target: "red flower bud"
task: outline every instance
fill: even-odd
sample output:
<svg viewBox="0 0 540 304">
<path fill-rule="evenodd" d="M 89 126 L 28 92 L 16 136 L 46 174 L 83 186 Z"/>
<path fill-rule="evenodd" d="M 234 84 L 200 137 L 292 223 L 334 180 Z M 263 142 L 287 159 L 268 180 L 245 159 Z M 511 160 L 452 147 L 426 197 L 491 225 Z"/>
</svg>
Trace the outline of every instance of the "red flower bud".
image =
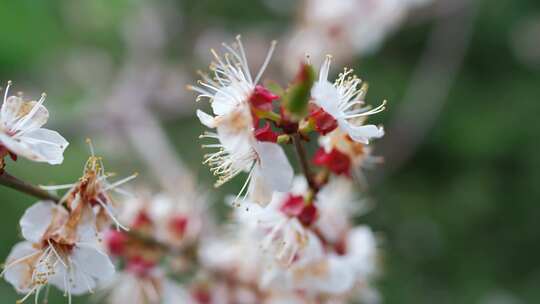
<svg viewBox="0 0 540 304">
<path fill-rule="evenodd" d="M 287 199 L 282 205 L 280 209 L 282 212 L 288 216 L 293 217 L 300 215 L 305 205 L 304 199 L 302 196 L 294 195 L 290 194 Z"/>
<path fill-rule="evenodd" d="M 157 264 L 155 262 L 146 260 L 142 257 L 140 256 L 135 256 L 127 261 L 126 270 L 140 277 L 143 277 L 149 274 L 150 270 Z"/>
<path fill-rule="evenodd" d="M 188 222 L 189 222 L 187 217 L 182 215 L 177 215 L 170 219 L 169 223 L 169 227 L 173 233 L 179 237 L 183 237 L 187 229 Z"/>
<path fill-rule="evenodd" d="M 120 256 L 125 252 L 125 247 L 128 240 L 128 236 L 124 233 L 120 231 L 114 230 L 109 230 L 106 235 L 105 237 L 105 241 L 107 248 L 111 255 Z"/>
<path fill-rule="evenodd" d="M 316 206 L 312 203 L 313 204 L 305 205 L 298 217 L 299 221 L 305 226 L 309 226 L 317 219 L 318 215 L 318 210 Z"/>
<path fill-rule="evenodd" d="M 329 153 L 325 152 L 324 148 L 319 148 L 315 154 L 312 160 L 315 165 L 326 167 L 332 172 L 338 175 L 343 175 L 350 176 L 351 162 L 349 156 L 343 153 L 336 149 L 334 149 Z"/>
<path fill-rule="evenodd" d="M 137 216 L 133 222 L 132 227 L 136 229 L 138 229 L 153 225 L 152 219 L 149 216 L 145 211 L 140 211 Z"/>
<path fill-rule="evenodd" d="M 272 106 L 272 102 L 280 98 L 280 97 L 274 94 L 264 87 L 260 85 L 257 85 L 254 90 L 249 99 L 249 101 L 253 107 L 265 111 L 271 111 L 273 107 Z"/>
<path fill-rule="evenodd" d="M 330 132 L 337 128 L 338 124 L 336 119 L 331 115 L 325 111 L 320 107 L 316 106 L 312 106 L 310 113 L 310 118 L 312 118 L 315 124 L 315 130 L 324 135 Z"/>
<path fill-rule="evenodd" d="M 264 126 L 256 129 L 254 132 L 255 137 L 258 141 L 267 142 L 277 142 L 278 134 L 278 133 L 273 131 L 271 128 L 270 123 L 266 122 Z"/>
</svg>

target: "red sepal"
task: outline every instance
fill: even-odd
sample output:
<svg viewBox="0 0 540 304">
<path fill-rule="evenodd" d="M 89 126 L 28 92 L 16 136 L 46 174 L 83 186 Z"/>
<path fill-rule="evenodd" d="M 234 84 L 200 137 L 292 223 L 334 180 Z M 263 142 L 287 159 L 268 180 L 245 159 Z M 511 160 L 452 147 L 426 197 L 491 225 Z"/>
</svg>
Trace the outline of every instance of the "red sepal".
<svg viewBox="0 0 540 304">
<path fill-rule="evenodd" d="M 270 123 L 266 122 L 265 121 L 265 125 L 263 127 L 257 128 L 254 132 L 255 136 L 258 141 L 267 142 L 273 142 L 273 143 L 277 142 L 277 139 L 279 134 L 271 129 L 271 127 Z"/>
<path fill-rule="evenodd" d="M 310 118 L 312 118 L 314 122 L 316 131 L 324 135 L 325 135 L 337 128 L 338 124 L 336 119 L 331 115 L 325 111 L 321 107 L 313 106 L 310 111 Z"/>
<path fill-rule="evenodd" d="M 334 149 L 329 153 L 325 152 L 324 148 L 319 148 L 316 152 L 312 160 L 315 165 L 322 166 L 328 168 L 332 172 L 338 175 L 350 176 L 351 162 L 350 157 L 336 149 Z"/>
<path fill-rule="evenodd" d="M 263 86 L 257 85 L 254 90 L 249 99 L 249 101 L 253 107 L 265 111 L 270 111 L 273 109 L 272 102 L 280 98 L 279 96 L 274 94 L 267 89 Z"/>
</svg>

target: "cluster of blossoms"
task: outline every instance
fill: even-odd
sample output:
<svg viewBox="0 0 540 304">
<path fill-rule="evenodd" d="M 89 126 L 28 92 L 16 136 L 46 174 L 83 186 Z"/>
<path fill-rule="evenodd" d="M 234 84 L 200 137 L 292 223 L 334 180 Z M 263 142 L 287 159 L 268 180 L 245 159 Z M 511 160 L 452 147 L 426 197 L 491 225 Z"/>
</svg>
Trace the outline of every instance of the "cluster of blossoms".
<svg viewBox="0 0 540 304">
<path fill-rule="evenodd" d="M 385 103 L 373 108 L 364 102 L 368 87 L 347 68 L 332 82 L 328 81 L 332 57 L 327 55 L 316 77 L 310 63 L 303 63 L 294 81 L 285 89 L 274 83 L 264 87 L 259 81 L 274 49 L 274 43 L 256 77 L 252 78 L 239 36 L 233 45 L 223 45 L 227 51 L 223 56 L 212 50 L 216 61 L 211 64 L 213 77 L 204 75 L 198 86 L 190 88 L 199 93 L 199 98 L 209 98 L 213 116 L 199 110 L 197 114 L 202 124 L 217 131 L 204 133 L 202 137 L 217 141 L 203 146 L 218 150 L 205 156 L 205 161 L 218 178 L 218 186 L 244 171 L 248 176 L 239 194 L 231 200 L 231 205 L 237 207 L 232 231 L 218 237 L 206 239 L 200 250 L 200 263 L 220 276 L 210 278 L 206 303 L 345 303 L 356 296 L 371 302 L 377 301 L 377 294 L 370 284 L 377 271 L 377 242 L 371 230 L 365 226 L 353 226 L 351 218 L 362 206 L 353 196 L 354 182 L 359 180 L 363 166 L 375 163 L 378 159 L 370 155 L 370 141 L 385 135 L 381 126 L 365 124 L 366 117 L 384 111 Z M 295 146 L 303 171 L 303 176 L 293 177 L 293 170 L 281 146 Z M 304 144 L 315 139 L 319 146 L 310 158 L 306 152 Z M 318 168 L 314 172 L 311 165 Z"/>
<path fill-rule="evenodd" d="M 373 303 L 380 297 L 372 284 L 378 273 L 378 242 L 372 230 L 364 225 L 355 226 L 354 217 L 364 211 L 366 204 L 355 196 L 355 184 L 363 182 L 363 169 L 379 161 L 371 152 L 370 142 L 385 135 L 382 127 L 365 123 L 368 116 L 384 111 L 385 103 L 373 108 L 364 103 L 368 87 L 347 68 L 333 82 L 329 81 L 332 56 L 327 56 L 317 74 L 309 62 L 302 63 L 296 77 L 286 89 L 268 81 L 265 86 L 260 81 L 277 44 L 273 42 L 257 75 L 252 76 L 240 37 L 231 45 L 224 44 L 225 55 L 212 50 L 215 60 L 211 65 L 212 75 L 203 74 L 198 86 L 189 87 L 210 102 L 212 114 L 198 110 L 197 115 L 202 124 L 215 131 L 205 132 L 201 138 L 213 141 L 202 146 L 213 150 L 204 156 L 204 162 L 217 177 L 217 187 L 240 175 L 247 176 L 238 194 L 227 199 L 232 209 L 232 221 L 223 226 L 215 223 L 207 212 L 207 197 L 191 185 L 180 185 L 176 191 L 152 195 L 145 192 L 134 195 L 118 187 L 134 179 L 136 174 L 111 183 L 100 157 L 96 156 L 90 142 L 91 153 L 80 179 L 72 184 L 34 188 L 26 192 L 44 199 L 27 209 L 20 222 L 24 241 L 16 245 L 7 258 L 3 276 L 22 296 L 20 304 L 34 294 L 36 303 L 51 285 L 63 291 L 71 303 L 71 296 L 104 290 L 108 303 L 157 304 L 177 303 L 210 304 L 253 304 L 347 303 L 353 299 Z M 0 184 L 6 175 L 4 158 L 22 156 L 35 161 L 60 164 L 68 144 L 58 133 L 41 128 L 49 115 L 42 102 L 25 101 L 19 96 L 6 97 L 0 115 Z M 303 174 L 296 174 L 285 151 L 295 149 Z M 20 182 L 18 189 L 31 187 Z M 66 191 L 59 197 L 55 196 L 57 191 Z"/>
<path fill-rule="evenodd" d="M 308 52 L 315 57 L 321 57 L 328 52 L 332 53 L 342 60 L 347 61 L 347 58 L 372 52 L 380 46 L 386 36 L 393 31 L 400 25 L 411 10 L 432 1 L 430 0 L 340 0 L 336 1 L 314 0 L 306 0 L 301 8 L 301 19 L 289 36 L 287 50 L 290 60 L 285 60 L 285 65 L 289 66 Z"/>
</svg>

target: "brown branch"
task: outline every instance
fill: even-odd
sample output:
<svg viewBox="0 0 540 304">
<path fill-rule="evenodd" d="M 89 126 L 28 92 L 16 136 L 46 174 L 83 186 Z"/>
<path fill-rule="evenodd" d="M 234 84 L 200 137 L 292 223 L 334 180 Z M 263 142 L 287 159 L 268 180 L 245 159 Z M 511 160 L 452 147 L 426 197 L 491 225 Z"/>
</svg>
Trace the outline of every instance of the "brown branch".
<svg viewBox="0 0 540 304">
<path fill-rule="evenodd" d="M 296 151 L 303 173 L 307 181 L 310 188 L 315 192 L 317 192 L 319 187 L 314 180 L 313 175 L 311 172 L 304 147 L 302 144 L 302 140 L 300 134 L 297 133 L 292 136 L 292 138 Z"/>
<path fill-rule="evenodd" d="M 52 201 L 59 204 L 60 198 L 48 192 L 33 185 L 23 181 L 9 174 L 5 170 L 0 173 L 0 185 L 3 185 L 7 187 L 29 195 L 35 197 L 39 199 Z"/>
</svg>

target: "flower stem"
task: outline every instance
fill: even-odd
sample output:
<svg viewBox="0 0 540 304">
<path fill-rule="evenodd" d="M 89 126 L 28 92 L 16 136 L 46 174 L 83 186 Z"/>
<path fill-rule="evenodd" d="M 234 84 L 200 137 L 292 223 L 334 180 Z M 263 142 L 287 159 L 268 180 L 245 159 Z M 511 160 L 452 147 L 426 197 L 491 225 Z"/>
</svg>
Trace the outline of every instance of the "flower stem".
<svg viewBox="0 0 540 304">
<path fill-rule="evenodd" d="M 3 185 L 7 187 L 18 191 L 35 197 L 39 199 L 48 200 L 52 201 L 59 204 L 60 198 L 46 191 L 28 183 L 21 180 L 9 174 L 5 171 L 0 171 L 0 185 Z"/>
<path fill-rule="evenodd" d="M 318 187 L 313 178 L 307 159 L 306 153 L 303 145 L 302 144 L 302 140 L 300 134 L 297 133 L 292 136 L 293 141 L 300 164 L 302 168 L 302 170 L 310 188 L 316 193 L 318 191 Z"/>
</svg>

